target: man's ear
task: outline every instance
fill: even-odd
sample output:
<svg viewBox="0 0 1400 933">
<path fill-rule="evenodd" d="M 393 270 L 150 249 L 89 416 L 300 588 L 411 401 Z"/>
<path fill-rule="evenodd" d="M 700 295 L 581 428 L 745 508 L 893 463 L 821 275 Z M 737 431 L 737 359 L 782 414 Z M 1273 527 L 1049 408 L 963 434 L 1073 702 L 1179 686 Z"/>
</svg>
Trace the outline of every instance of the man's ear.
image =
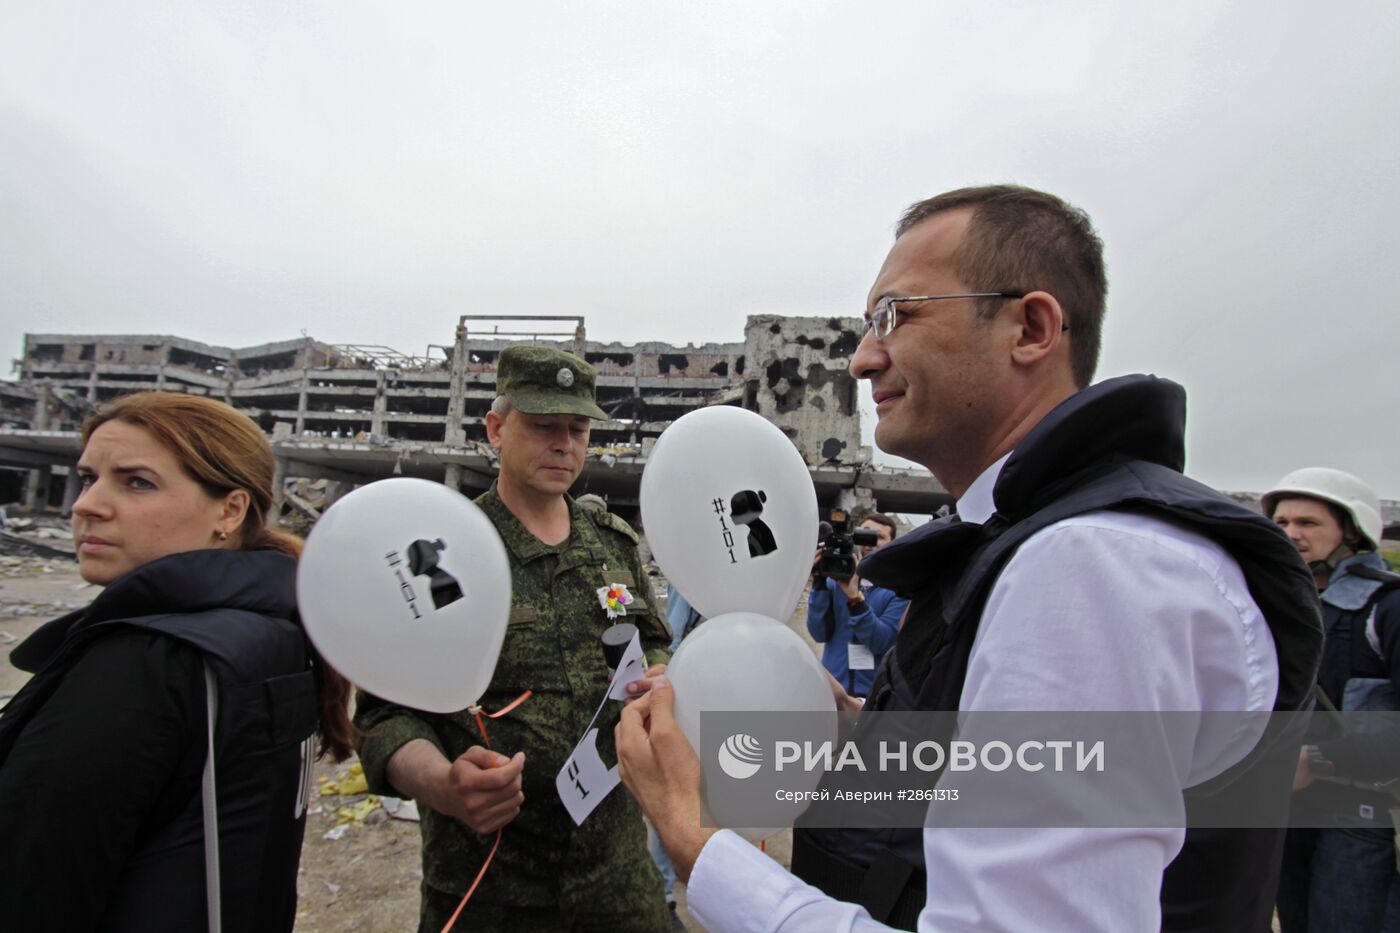
<svg viewBox="0 0 1400 933">
<path fill-rule="evenodd" d="M 493 410 L 488 410 L 485 417 L 485 424 L 489 443 L 495 448 L 499 449 L 501 445 L 502 430 L 506 419 Z"/>
<path fill-rule="evenodd" d="M 1035 365 L 1066 344 L 1067 323 L 1064 311 L 1055 296 L 1043 291 L 1032 291 L 1018 301 L 1014 312 L 1017 329 L 1016 341 L 1012 349 L 1012 361 L 1024 366 Z"/>
</svg>

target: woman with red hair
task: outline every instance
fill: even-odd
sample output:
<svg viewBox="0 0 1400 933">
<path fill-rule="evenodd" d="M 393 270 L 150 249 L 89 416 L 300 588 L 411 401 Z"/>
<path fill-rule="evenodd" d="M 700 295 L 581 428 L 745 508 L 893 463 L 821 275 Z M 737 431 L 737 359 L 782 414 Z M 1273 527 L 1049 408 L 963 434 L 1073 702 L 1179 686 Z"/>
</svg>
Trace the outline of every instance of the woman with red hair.
<svg viewBox="0 0 1400 933">
<path fill-rule="evenodd" d="M 110 403 L 85 425 L 73 524 L 80 573 L 105 589 L 89 606 L 44 625 L 11 653 L 11 662 L 35 675 L 0 714 L 0 906 L 6 928 L 30 931 L 277 931 L 294 927 L 297 872 L 316 734 L 322 751 L 343 760 L 353 749 L 355 733 L 347 717 L 348 684 L 317 657 L 298 624 L 294 582 L 300 540 L 268 528 L 275 462 L 265 436 L 248 418 L 223 403 L 194 396 L 151 391 Z"/>
</svg>

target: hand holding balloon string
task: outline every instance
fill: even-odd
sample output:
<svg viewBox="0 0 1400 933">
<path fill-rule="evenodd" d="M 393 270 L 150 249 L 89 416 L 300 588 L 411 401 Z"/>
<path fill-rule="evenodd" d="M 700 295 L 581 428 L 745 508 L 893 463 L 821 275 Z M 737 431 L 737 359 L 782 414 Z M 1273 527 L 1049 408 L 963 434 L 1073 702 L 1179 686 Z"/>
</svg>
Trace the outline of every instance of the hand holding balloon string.
<svg viewBox="0 0 1400 933">
<path fill-rule="evenodd" d="M 522 751 L 509 758 L 475 744 L 450 764 L 446 773 L 442 775 L 433 808 L 457 819 L 477 833 L 487 834 L 505 826 L 517 816 L 524 801 L 522 781 L 525 756 Z"/>
<path fill-rule="evenodd" d="M 482 746 L 473 745 L 453 761 L 448 761 L 435 744 L 425 739 L 416 739 L 403 745 L 388 762 L 388 781 L 404 795 L 419 800 L 436 811 L 459 821 L 475 832 L 490 833 L 508 824 L 517 815 L 524 800 L 521 788 L 524 760 L 523 752 L 508 758 Z"/>
</svg>

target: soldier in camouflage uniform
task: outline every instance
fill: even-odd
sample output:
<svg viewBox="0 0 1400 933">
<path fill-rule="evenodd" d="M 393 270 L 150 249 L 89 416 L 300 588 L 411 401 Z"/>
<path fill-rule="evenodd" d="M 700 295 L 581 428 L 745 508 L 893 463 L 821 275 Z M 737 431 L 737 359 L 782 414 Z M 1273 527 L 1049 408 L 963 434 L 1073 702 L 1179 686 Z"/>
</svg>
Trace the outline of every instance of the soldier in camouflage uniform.
<svg viewBox="0 0 1400 933">
<path fill-rule="evenodd" d="M 624 787 L 617 788 L 577 827 L 558 798 L 553 781 L 602 700 L 610 677 L 599 636 L 610 623 L 596 592 L 607 583 L 623 583 L 633 596 L 624 620 L 637 626 L 650 662 L 664 661 L 670 634 L 656 613 L 654 595 L 637 554 L 637 536 L 625 522 L 603 510 L 583 509 L 565 494 L 583 468 L 591 420 L 607 417 L 594 401 L 594 370 L 573 354 L 521 345 L 503 351 L 498 361 L 496 402 L 487 418 L 488 437 L 501 454 L 499 480 L 475 502 L 495 524 L 509 555 L 513 601 L 507 632 L 492 682 L 479 704 L 488 711 L 503 708 L 528 689 L 534 695 L 501 719 L 487 720 L 490 750 L 471 713 L 434 714 L 412 710 L 360 693 L 356 722 L 366 733 L 360 753 L 371 791 L 417 798 L 422 807 L 423 877 L 420 931 L 439 933 L 490 852 L 496 829 L 504 827 L 499 849 L 457 925 L 462 930 L 538 930 L 663 931 L 671 928 L 659 875 L 648 854 L 646 832 L 638 806 Z M 620 705 L 609 700 L 599 718 L 599 750 L 605 762 L 614 763 L 613 733 Z"/>
</svg>

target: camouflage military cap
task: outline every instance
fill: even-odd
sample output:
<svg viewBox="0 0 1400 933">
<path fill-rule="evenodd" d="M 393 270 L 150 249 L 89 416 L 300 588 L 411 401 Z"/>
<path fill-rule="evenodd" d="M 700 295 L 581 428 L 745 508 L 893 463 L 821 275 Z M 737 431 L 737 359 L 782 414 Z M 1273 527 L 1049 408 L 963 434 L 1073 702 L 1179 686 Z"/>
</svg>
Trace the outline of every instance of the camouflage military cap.
<svg viewBox="0 0 1400 933">
<path fill-rule="evenodd" d="M 505 396 L 516 409 L 528 414 L 558 414 L 581 415 L 597 420 L 604 420 L 609 416 L 595 403 L 595 388 L 596 374 L 594 368 L 576 355 L 555 349 L 532 345 L 515 345 L 502 350 L 497 362 L 496 389 L 498 395 Z"/>
</svg>

